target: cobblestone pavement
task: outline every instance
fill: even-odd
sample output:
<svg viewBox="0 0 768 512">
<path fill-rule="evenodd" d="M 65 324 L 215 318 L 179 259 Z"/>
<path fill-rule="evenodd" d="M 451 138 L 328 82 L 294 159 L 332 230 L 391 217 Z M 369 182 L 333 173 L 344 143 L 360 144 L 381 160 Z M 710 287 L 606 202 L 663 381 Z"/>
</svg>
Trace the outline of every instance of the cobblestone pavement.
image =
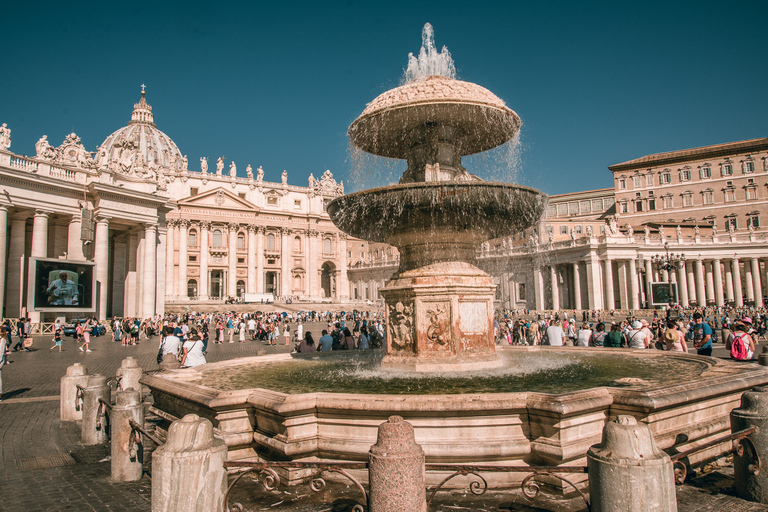
<svg viewBox="0 0 768 512">
<path fill-rule="evenodd" d="M 84 362 L 89 373 L 113 377 L 123 357 L 134 356 L 145 370 L 157 369 L 155 360 L 159 338 L 142 340 L 139 346 L 124 347 L 105 336 L 93 340 L 91 353 L 80 352 L 72 338 L 64 338 L 64 352 L 49 352 L 50 337 L 36 337 L 32 353 L 15 352 L 10 358 L 13 363 L 3 368 L 4 391 L 0 408 L 0 511 L 150 511 L 150 479 L 147 474 L 141 481 L 129 484 L 114 484 L 109 481 L 109 446 L 85 447 L 79 444 L 80 424 L 59 422 L 59 379 L 74 362 Z M 235 497 L 247 504 L 249 510 L 285 510 L 309 512 L 325 512 L 351 510 L 358 491 L 345 485 L 331 484 L 323 493 L 312 493 L 307 486 L 279 490 L 274 493 L 254 494 L 255 485 L 242 482 L 242 490 Z M 768 512 L 768 507 L 746 502 L 733 496 L 733 478 L 731 468 L 726 467 L 697 478 L 678 488 L 678 511 L 683 512 Z M 541 510 L 527 504 L 518 494 L 489 491 L 483 497 L 474 497 L 468 492 L 439 493 L 432 508 L 443 512 L 468 510 L 523 511 Z M 259 342 L 237 343 L 210 346 L 207 358 L 209 362 L 262 354 L 288 352 L 293 346 L 268 347 Z M 319 335 L 322 324 L 313 324 L 305 328 Z M 720 344 L 714 354 L 724 356 L 724 350 Z"/>
</svg>

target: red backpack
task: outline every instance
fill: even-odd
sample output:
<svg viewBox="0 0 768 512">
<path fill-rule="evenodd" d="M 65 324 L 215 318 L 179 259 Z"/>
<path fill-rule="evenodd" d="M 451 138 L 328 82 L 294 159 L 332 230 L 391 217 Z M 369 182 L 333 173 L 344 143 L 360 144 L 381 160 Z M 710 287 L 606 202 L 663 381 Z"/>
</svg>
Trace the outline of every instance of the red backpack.
<svg viewBox="0 0 768 512">
<path fill-rule="evenodd" d="M 748 356 L 748 352 L 746 344 L 744 340 L 746 333 L 743 333 L 738 336 L 734 335 L 734 339 L 731 345 L 730 354 L 732 359 L 739 360 L 746 360 Z"/>
</svg>

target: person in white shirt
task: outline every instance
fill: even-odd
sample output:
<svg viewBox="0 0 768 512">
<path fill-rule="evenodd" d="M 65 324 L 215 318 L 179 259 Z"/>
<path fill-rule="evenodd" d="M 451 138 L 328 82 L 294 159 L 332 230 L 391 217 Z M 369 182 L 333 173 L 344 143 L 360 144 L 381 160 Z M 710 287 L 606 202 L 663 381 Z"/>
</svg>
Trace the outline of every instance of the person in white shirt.
<svg viewBox="0 0 768 512">
<path fill-rule="evenodd" d="M 557 324 L 553 323 L 553 324 L 546 328 L 546 333 L 548 341 L 551 346 L 563 346 L 565 341 L 565 334 L 562 328 Z"/>
<path fill-rule="evenodd" d="M 187 367 L 194 367 L 202 365 L 207 362 L 203 353 L 203 342 L 195 329 L 189 333 L 188 340 L 183 345 L 182 349 L 183 351 L 183 356 L 181 361 L 181 365 Z"/>
<path fill-rule="evenodd" d="M 639 321 L 634 321 L 632 325 L 632 329 L 627 332 L 627 337 L 629 348 L 638 349 L 643 349 L 647 348 L 649 344 L 649 340 L 647 335 L 642 329 L 642 323 Z"/>
<path fill-rule="evenodd" d="M 171 334 L 162 339 L 161 343 L 162 353 L 163 356 L 169 353 L 173 354 L 177 359 L 181 348 L 181 341 L 176 335 Z"/>
<path fill-rule="evenodd" d="M 578 332 L 577 337 L 577 346 L 582 347 L 589 347 L 589 342 L 592 336 L 592 330 L 590 329 L 588 324 L 584 323 L 581 328 Z"/>
</svg>

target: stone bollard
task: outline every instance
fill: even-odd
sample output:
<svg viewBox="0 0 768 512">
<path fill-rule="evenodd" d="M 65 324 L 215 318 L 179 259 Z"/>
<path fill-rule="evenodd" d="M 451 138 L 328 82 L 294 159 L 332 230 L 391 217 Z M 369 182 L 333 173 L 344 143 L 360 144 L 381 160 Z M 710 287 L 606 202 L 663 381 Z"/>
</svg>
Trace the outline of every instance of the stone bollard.
<svg viewBox="0 0 768 512">
<path fill-rule="evenodd" d="M 133 420 L 140 425 L 143 425 L 144 413 L 140 392 L 130 388 L 124 391 L 119 391 L 116 396 L 116 404 L 112 407 L 110 420 L 111 428 L 111 481 L 116 482 L 127 482 L 140 480 L 143 473 L 143 448 L 135 444 L 133 457 L 129 448 L 132 431 L 129 421 Z"/>
<path fill-rule="evenodd" d="M 163 356 L 163 359 L 159 366 L 161 370 L 180 369 L 181 365 L 176 356 L 172 353 L 168 353 Z"/>
<path fill-rule="evenodd" d="M 139 381 L 143 375 L 143 369 L 138 364 L 137 360 L 133 357 L 127 357 L 122 362 L 121 366 L 116 373 L 116 377 L 120 378 L 118 390 L 123 391 L 129 389 L 133 389 L 141 392 L 141 385 Z"/>
<path fill-rule="evenodd" d="M 760 353 L 758 357 L 758 361 L 759 365 L 766 366 L 768 366 L 768 346 L 763 346 L 762 352 Z"/>
<path fill-rule="evenodd" d="M 80 363 L 77 363 L 67 368 L 66 375 L 60 379 L 60 421 L 78 421 L 82 419 L 82 408 L 76 409 L 75 400 L 77 393 L 77 384 L 83 387 L 87 386 L 88 380 L 87 369 Z"/>
<path fill-rule="evenodd" d="M 725 345 L 732 331 L 729 329 L 721 329 L 721 336 L 720 341 Z"/>
<path fill-rule="evenodd" d="M 677 506 L 673 464 L 669 456 L 657 447 L 650 429 L 645 423 L 638 423 L 633 416 L 619 415 L 615 421 L 607 422 L 603 430 L 602 442 L 591 447 L 587 454 L 591 508 L 592 512 L 677 512 Z"/>
<path fill-rule="evenodd" d="M 223 440 L 214 438 L 212 423 L 194 414 L 190 414 L 171 424 L 166 443 L 155 450 L 152 455 L 151 511 L 156 512 L 224 512 L 224 498 L 227 488 L 227 476 L 223 465 L 227 457 L 227 448 Z"/>
<path fill-rule="evenodd" d="M 388 512 L 395 511 L 426 512 L 425 461 L 424 451 L 415 441 L 413 425 L 398 416 L 390 416 L 388 421 L 379 425 L 377 443 L 370 448 L 369 457 L 369 512 Z"/>
<path fill-rule="evenodd" d="M 748 439 L 752 442 L 761 461 L 768 461 L 768 386 L 760 386 L 744 393 L 741 398 L 741 406 L 731 411 L 731 429 L 733 433 L 752 427 L 757 427 L 757 432 L 749 435 Z M 756 476 L 750 470 L 750 465 L 755 463 L 750 450 L 746 446 L 742 454 L 734 453 L 734 467 L 735 487 L 738 496 L 746 500 L 768 504 L 768 472 L 763 467 Z"/>
<path fill-rule="evenodd" d="M 107 423 L 104 417 L 106 413 L 104 406 L 100 408 L 99 398 L 109 403 L 110 395 L 110 389 L 105 376 L 97 375 L 93 375 L 88 378 L 88 383 L 83 392 L 83 399 L 81 431 L 81 443 L 85 445 L 93 445 L 106 443 L 108 438 L 107 433 Z"/>
</svg>

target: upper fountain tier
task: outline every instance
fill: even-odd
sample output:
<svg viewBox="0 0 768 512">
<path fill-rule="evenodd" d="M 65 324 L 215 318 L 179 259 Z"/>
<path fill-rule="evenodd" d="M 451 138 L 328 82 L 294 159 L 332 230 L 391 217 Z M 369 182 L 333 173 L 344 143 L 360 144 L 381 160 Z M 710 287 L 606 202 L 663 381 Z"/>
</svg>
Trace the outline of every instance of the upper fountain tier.
<svg viewBox="0 0 768 512">
<path fill-rule="evenodd" d="M 408 160 L 409 167 L 400 182 L 449 181 L 467 181 L 473 179 L 461 165 L 461 157 L 489 150 L 507 142 L 515 136 L 521 125 L 519 116 L 493 93 L 479 85 L 441 76 L 430 76 L 425 79 L 413 81 L 384 93 L 373 100 L 349 128 L 348 134 L 352 143 L 364 151 L 381 156 Z"/>
</svg>

